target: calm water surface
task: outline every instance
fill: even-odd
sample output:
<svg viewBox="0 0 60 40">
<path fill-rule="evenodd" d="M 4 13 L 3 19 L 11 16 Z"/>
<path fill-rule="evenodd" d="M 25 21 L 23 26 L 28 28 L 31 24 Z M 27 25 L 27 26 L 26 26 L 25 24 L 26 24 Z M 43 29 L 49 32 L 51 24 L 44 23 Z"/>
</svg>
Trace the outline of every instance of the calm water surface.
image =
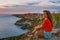
<svg viewBox="0 0 60 40">
<path fill-rule="evenodd" d="M 15 25 L 13 24 L 18 20 L 20 19 L 16 17 L 11 15 L 12 14 L 0 14 L 0 38 L 4 38 L 14 36 L 18 36 L 19 35 L 27 32 L 27 30 L 23 30 L 19 28 Z"/>
</svg>

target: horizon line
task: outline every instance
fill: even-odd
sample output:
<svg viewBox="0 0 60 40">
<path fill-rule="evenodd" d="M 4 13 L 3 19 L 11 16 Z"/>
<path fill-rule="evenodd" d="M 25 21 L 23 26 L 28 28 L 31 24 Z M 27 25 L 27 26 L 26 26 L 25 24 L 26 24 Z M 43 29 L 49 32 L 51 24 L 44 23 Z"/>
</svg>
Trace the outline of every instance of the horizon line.
<svg viewBox="0 0 60 40">
<path fill-rule="evenodd" d="M 42 14 L 42 12 L 0 12 L 0 14 Z M 60 13 L 60 12 L 54 12 L 56 13 Z M 51 13 L 53 13 L 52 11 Z"/>
</svg>

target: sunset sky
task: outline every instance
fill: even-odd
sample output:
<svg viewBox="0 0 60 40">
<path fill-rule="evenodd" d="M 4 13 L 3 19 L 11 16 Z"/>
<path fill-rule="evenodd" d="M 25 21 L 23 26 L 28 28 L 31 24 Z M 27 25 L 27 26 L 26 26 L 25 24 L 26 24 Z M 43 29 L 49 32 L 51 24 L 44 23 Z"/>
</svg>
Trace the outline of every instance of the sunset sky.
<svg viewBox="0 0 60 40">
<path fill-rule="evenodd" d="M 60 6 L 60 0 L 0 0 L 0 5 L 7 5 L 11 4 L 22 5 L 29 5 L 42 6 L 46 6 L 51 5 Z"/>
<path fill-rule="evenodd" d="M 50 7 L 50 6 L 56 6 L 56 7 L 51 7 L 52 8 L 57 11 L 59 11 L 60 10 L 59 8 L 60 8 L 60 0 L 0 0 L 0 8 L 10 8 L 11 9 L 11 8 L 15 10 L 17 9 L 19 11 L 22 8 L 23 10 L 22 11 L 24 10 L 24 11 L 26 10 L 27 11 L 31 10 L 35 12 L 37 11 L 40 9 L 38 8 L 39 6 L 41 7 L 42 5 L 44 8 L 46 6 L 48 7 L 48 6 Z M 14 5 L 24 5 L 24 6 L 30 6 L 28 8 L 27 7 L 22 7 L 20 6 L 20 9 L 16 6 L 15 8 Z M 32 7 L 32 6 L 37 6 L 37 7 Z M 36 8 L 38 9 L 36 10 Z M 56 8 L 56 9 L 54 9 L 54 8 Z M 8 6 L 6 7 L 6 6 Z M 5 11 L 4 9 L 3 9 Z M 24 10 L 24 9 L 26 9 Z M 58 7 L 59 7 L 59 8 Z M 18 9 L 17 8 L 18 8 Z M 24 8 L 24 9 L 23 8 Z M 0 10 L 1 10 L 1 9 Z M 18 9 L 19 9 L 19 10 Z M 0 11 L 1 12 L 1 11 Z M 21 11 L 20 12 L 21 12 Z"/>
</svg>

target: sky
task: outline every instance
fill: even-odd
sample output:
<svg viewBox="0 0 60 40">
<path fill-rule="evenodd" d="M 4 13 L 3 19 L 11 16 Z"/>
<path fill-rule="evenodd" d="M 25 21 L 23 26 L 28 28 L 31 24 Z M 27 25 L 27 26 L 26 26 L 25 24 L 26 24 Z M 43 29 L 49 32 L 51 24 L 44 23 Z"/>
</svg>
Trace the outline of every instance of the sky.
<svg viewBox="0 0 60 40">
<path fill-rule="evenodd" d="M 51 5 L 60 6 L 60 0 L 0 0 L 0 6 L 5 5 L 13 4 L 18 5 L 29 5 L 32 6 L 30 5 L 37 6 L 47 6 Z"/>
<path fill-rule="evenodd" d="M 48 7 L 49 6 L 49 8 L 53 8 L 54 11 L 56 10 L 56 11 L 58 10 L 58 11 L 60 11 L 60 0 L 0 0 L 0 8 L 6 8 L 7 10 L 6 11 L 9 9 L 10 12 L 10 9 L 15 9 L 11 11 L 14 11 L 15 10 L 16 11 L 16 10 L 19 11 L 20 10 L 20 13 L 22 11 L 22 12 L 25 12 L 25 11 L 34 11 L 35 13 L 36 11 L 40 11 L 42 9 L 40 8 L 42 5 L 43 7 Z M 20 8 L 18 8 L 18 6 L 15 5 L 19 5 Z M 25 7 L 20 5 L 25 5 Z M 5 11 L 5 9 L 2 10 L 3 11 L 4 10 Z M 28 7 L 26 7 L 27 5 Z M 33 6 L 35 6 L 33 7 Z M 9 8 L 11 8 L 9 9 Z M 0 10 L 1 11 L 1 9 Z M 15 6 L 15 7 L 14 6 Z M 36 7 L 37 6 L 37 7 Z M 8 9 L 7 8 L 8 8 Z M 43 8 L 44 9 L 44 8 Z M 55 9 L 56 8 L 56 9 Z M 51 10 L 51 9 L 50 9 Z M 24 11 L 23 11 L 24 10 Z"/>
</svg>

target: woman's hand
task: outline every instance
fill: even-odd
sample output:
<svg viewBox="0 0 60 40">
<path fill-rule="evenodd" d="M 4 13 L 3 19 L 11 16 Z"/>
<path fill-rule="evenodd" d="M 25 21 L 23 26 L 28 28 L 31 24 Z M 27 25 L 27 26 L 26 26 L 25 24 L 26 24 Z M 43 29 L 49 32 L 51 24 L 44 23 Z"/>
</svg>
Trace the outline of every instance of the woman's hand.
<svg viewBox="0 0 60 40">
<path fill-rule="evenodd" d="M 26 36 L 31 37 L 34 35 L 31 33 L 30 33 Z"/>
</svg>

